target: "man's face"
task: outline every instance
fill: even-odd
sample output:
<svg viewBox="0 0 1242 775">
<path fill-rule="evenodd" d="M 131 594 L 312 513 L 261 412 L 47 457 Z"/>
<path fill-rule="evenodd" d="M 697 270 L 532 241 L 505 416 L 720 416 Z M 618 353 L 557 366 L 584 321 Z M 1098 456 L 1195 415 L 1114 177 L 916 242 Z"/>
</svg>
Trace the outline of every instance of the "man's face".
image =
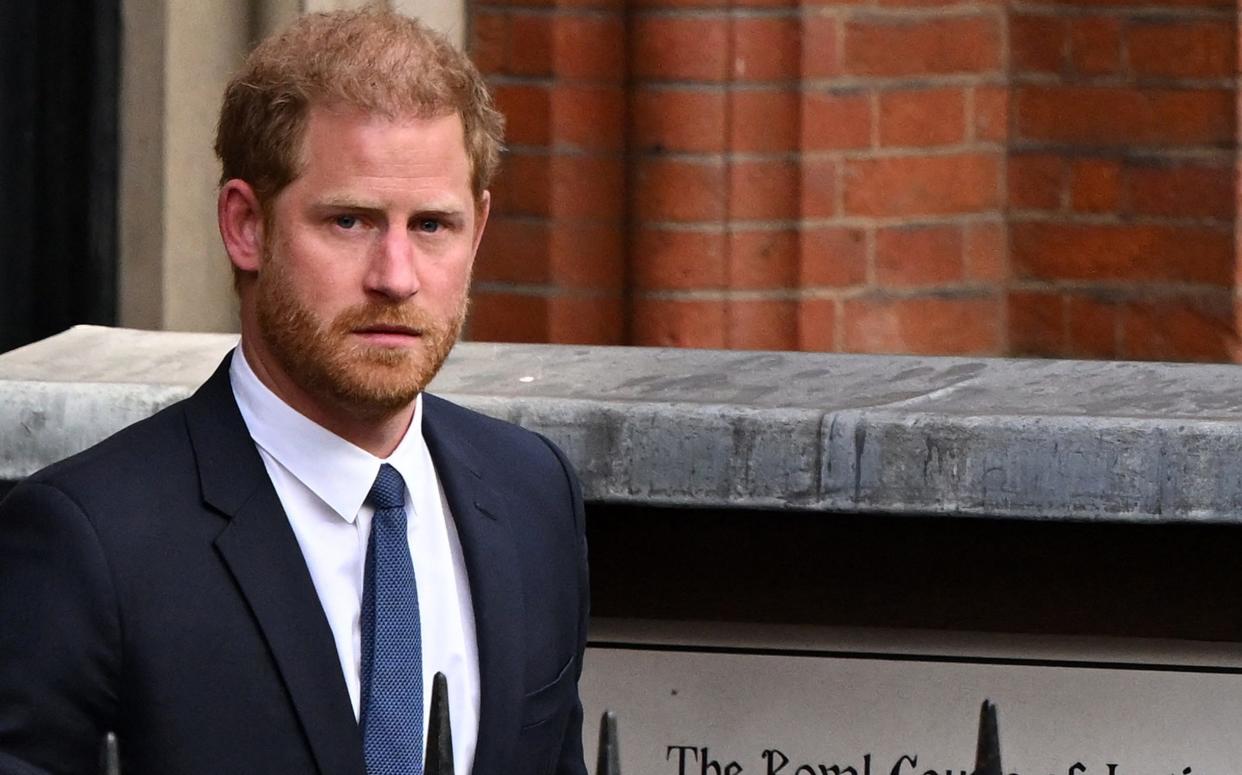
<svg viewBox="0 0 1242 775">
<path fill-rule="evenodd" d="M 470 169 L 459 116 L 389 119 L 352 110 L 314 107 L 309 113 L 303 144 L 301 174 L 275 198 L 254 297 L 259 333 L 276 366 L 325 410 L 343 410 L 357 417 L 381 417 L 407 406 L 436 373 L 457 338 L 465 316 L 472 263 L 486 216 L 486 199 L 477 210 L 470 186 Z"/>
</svg>

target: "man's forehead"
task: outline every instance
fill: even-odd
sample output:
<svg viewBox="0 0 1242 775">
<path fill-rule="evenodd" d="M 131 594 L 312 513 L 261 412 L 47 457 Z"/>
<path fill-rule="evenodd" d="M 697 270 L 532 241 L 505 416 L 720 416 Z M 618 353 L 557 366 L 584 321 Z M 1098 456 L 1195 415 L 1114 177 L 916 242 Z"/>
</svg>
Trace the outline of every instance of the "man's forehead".
<svg viewBox="0 0 1242 775">
<path fill-rule="evenodd" d="M 450 119 L 456 119 L 456 125 L 461 127 L 464 137 L 464 126 L 460 113 L 451 109 L 432 110 L 419 106 L 400 108 L 387 108 L 362 105 L 335 100 L 331 101 L 318 100 L 310 103 L 306 114 L 308 123 L 363 123 L 379 125 L 399 126 L 415 124 L 420 125 Z"/>
<path fill-rule="evenodd" d="M 399 211 L 409 218 L 428 213 L 455 217 L 477 207 L 471 184 L 471 166 L 460 127 L 460 117 L 452 113 L 433 118 L 394 118 L 356 108 L 332 107 L 310 112 L 300 149 L 299 162 L 290 183 L 276 195 L 277 207 L 311 208 L 322 215 L 344 210 L 394 214 Z"/>
<path fill-rule="evenodd" d="M 460 115 L 452 113 L 426 117 L 412 115 L 392 117 L 381 113 L 336 108 L 311 111 L 301 142 L 299 157 L 299 177 L 313 167 L 321 169 L 353 165 L 371 165 L 379 171 L 390 168 L 438 167 L 442 170 L 454 169 L 469 177 L 471 165 Z"/>
</svg>

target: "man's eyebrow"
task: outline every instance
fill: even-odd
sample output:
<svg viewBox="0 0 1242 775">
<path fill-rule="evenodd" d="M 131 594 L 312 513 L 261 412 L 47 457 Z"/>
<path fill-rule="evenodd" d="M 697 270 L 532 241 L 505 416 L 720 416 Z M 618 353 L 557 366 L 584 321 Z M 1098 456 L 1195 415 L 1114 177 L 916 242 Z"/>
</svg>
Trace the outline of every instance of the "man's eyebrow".
<svg viewBox="0 0 1242 775">
<path fill-rule="evenodd" d="M 329 195 L 313 201 L 313 207 L 320 209 L 342 209 L 376 211 L 385 209 L 379 202 L 362 199 L 346 195 Z"/>
<path fill-rule="evenodd" d="M 442 205 L 433 205 L 421 208 L 413 214 L 413 217 L 453 217 L 460 216 L 465 210 L 459 207 Z"/>
<path fill-rule="evenodd" d="M 318 210 L 351 210 L 373 212 L 382 212 L 387 209 L 381 202 L 344 195 L 329 195 L 314 201 L 311 206 Z M 414 215 L 450 216 L 459 215 L 466 210 L 457 203 L 444 201 L 432 201 L 414 211 Z"/>
</svg>

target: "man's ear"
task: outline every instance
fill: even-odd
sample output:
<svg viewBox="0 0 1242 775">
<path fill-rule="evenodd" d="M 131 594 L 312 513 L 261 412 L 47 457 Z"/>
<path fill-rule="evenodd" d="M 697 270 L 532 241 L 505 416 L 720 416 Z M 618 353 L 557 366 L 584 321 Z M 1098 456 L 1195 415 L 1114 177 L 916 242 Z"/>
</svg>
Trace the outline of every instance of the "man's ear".
<svg viewBox="0 0 1242 775">
<path fill-rule="evenodd" d="M 241 272 L 255 272 L 259 270 L 263 255 L 264 237 L 264 222 L 263 213 L 257 195 L 249 184 L 239 179 L 230 179 L 221 186 L 218 197 L 218 225 L 225 248 L 234 267 Z"/>
<path fill-rule="evenodd" d="M 473 237 L 472 255 L 477 252 L 484 230 L 490 210 L 490 191 L 485 190 L 481 194 L 476 204 L 476 214 L 475 231 Z"/>
</svg>

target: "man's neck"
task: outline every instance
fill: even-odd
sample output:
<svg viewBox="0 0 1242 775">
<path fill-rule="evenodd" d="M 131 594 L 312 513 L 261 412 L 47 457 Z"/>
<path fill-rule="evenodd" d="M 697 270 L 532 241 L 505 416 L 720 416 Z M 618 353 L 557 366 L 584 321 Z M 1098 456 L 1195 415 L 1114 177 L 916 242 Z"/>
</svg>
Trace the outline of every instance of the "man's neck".
<svg viewBox="0 0 1242 775">
<path fill-rule="evenodd" d="M 302 388 L 277 367 L 270 367 L 271 357 L 243 335 L 240 351 L 250 368 L 262 384 L 287 405 L 321 427 L 379 458 L 386 459 L 400 444 L 409 428 L 414 415 L 414 402 L 394 412 L 375 416 L 354 412 L 318 398 Z"/>
</svg>

